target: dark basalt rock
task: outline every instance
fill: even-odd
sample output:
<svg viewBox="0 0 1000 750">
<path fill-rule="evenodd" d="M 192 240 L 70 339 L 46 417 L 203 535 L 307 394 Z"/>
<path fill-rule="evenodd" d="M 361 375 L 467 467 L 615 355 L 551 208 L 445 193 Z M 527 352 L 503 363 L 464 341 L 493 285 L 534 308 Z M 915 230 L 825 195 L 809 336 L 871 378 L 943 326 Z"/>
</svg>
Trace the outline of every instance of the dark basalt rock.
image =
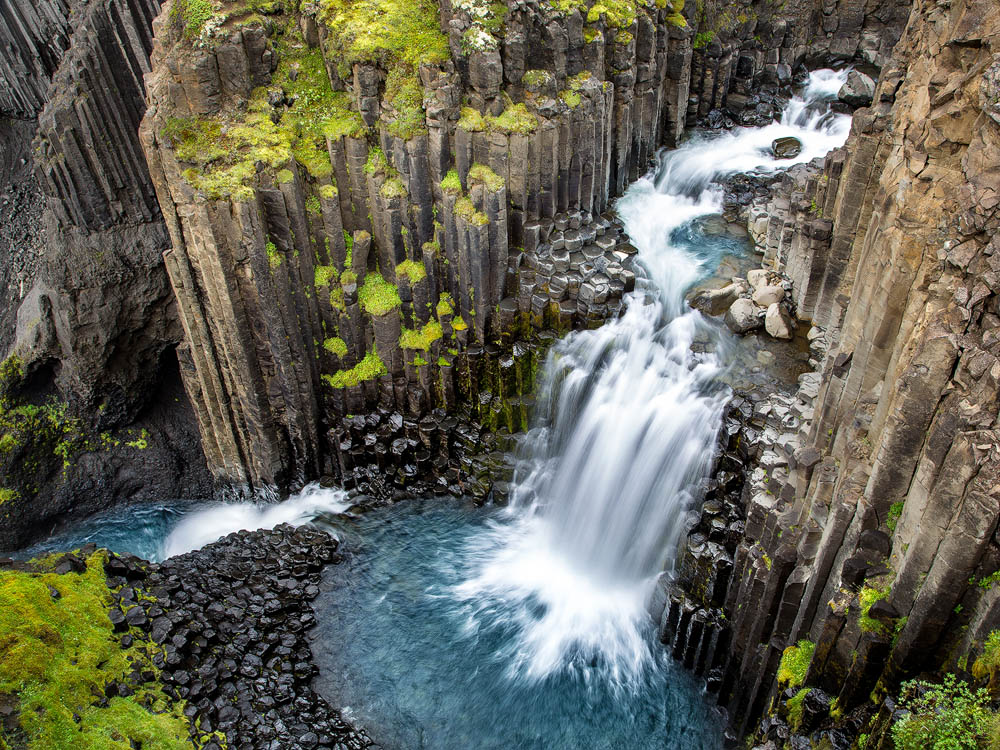
<svg viewBox="0 0 1000 750">
<path fill-rule="evenodd" d="M 773 141 L 771 147 L 774 156 L 779 159 L 791 159 L 796 157 L 801 153 L 803 146 L 800 140 L 791 136 L 786 136 Z"/>
<path fill-rule="evenodd" d="M 186 714 L 203 740 L 215 730 L 224 734 L 228 747 L 258 750 L 282 750 L 286 748 L 367 748 L 374 744 L 364 732 L 352 728 L 310 685 L 316 670 L 305 635 L 316 620 L 307 603 L 318 595 L 319 572 L 328 564 L 340 562 L 337 539 L 321 531 L 284 525 L 271 530 L 235 533 L 202 549 L 154 565 L 131 557 L 110 556 L 104 567 L 118 604 L 108 612 L 116 631 L 131 627 L 150 633 L 151 640 L 164 648 L 153 660 L 160 675 L 136 675 L 136 682 L 158 678 L 169 696 L 187 701 Z M 113 683 L 106 688 L 107 698 L 132 693 L 129 683 Z M 134 642 L 132 633 L 122 635 L 123 648 Z M 205 747 L 219 746 L 211 740 Z"/>
</svg>

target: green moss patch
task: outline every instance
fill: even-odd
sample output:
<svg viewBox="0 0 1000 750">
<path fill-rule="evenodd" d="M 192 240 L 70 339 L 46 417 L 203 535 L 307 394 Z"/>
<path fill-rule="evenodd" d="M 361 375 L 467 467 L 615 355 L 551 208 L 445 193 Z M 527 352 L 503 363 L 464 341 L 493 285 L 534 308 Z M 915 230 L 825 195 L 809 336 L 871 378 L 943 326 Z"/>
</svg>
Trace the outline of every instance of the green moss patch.
<svg viewBox="0 0 1000 750">
<path fill-rule="evenodd" d="M 366 276 L 363 284 L 358 292 L 359 301 L 362 308 L 371 315 L 378 316 L 384 315 L 401 306 L 401 300 L 396 287 L 387 281 L 377 272 L 369 272 Z"/>
<path fill-rule="evenodd" d="M 490 167 L 480 164 L 474 164 L 470 169 L 468 173 L 468 181 L 471 183 L 479 183 L 485 185 L 490 192 L 499 192 L 505 187 L 505 183 L 502 177 L 498 176 Z"/>
<path fill-rule="evenodd" d="M 500 116 L 483 115 L 471 107 L 463 107 L 458 126 L 468 132 L 480 132 L 492 130 L 509 134 L 529 134 L 535 132 L 538 126 L 538 117 L 529 111 L 524 103 L 509 105 Z"/>
<path fill-rule="evenodd" d="M 453 315 L 454 313 L 453 301 L 451 295 L 447 293 L 442 293 L 436 307 L 436 313 L 438 318 L 440 319 L 448 315 Z"/>
<path fill-rule="evenodd" d="M 347 346 L 345 341 L 338 337 L 331 337 L 324 340 L 323 346 L 325 350 L 339 357 L 345 356 L 347 352 Z"/>
<path fill-rule="evenodd" d="M 314 286 L 318 288 L 329 286 L 338 279 L 338 274 L 335 266 L 321 266 L 315 266 L 314 279 Z"/>
<path fill-rule="evenodd" d="M 885 634 L 886 628 L 883 624 L 869 615 L 871 607 L 878 601 L 887 599 L 890 593 L 890 585 L 880 589 L 864 585 L 859 594 L 859 604 L 860 608 L 859 625 L 863 631 L 882 634 Z"/>
<path fill-rule="evenodd" d="M 478 226 L 484 226 L 489 223 L 489 219 L 486 214 L 478 211 L 470 199 L 466 197 L 462 197 L 457 200 L 455 206 L 455 214 L 461 217 L 471 224 Z"/>
<path fill-rule="evenodd" d="M 440 323 L 436 321 L 429 321 L 421 330 L 414 330 L 404 329 L 400 338 L 400 346 L 405 349 L 425 351 L 429 350 L 434 341 L 441 339 L 443 335 L 442 327 Z"/>
<path fill-rule="evenodd" d="M 333 388 L 340 389 L 358 385 L 362 382 L 373 380 L 387 373 L 385 365 L 374 351 L 370 351 L 355 367 L 347 370 L 341 370 L 331 375 L 323 375 L 323 380 Z"/>
<path fill-rule="evenodd" d="M 405 276 L 409 281 L 411 286 L 426 278 L 427 274 L 424 264 L 409 259 L 397 265 L 396 270 L 397 277 Z"/>
<path fill-rule="evenodd" d="M 329 180 L 333 172 L 325 139 L 344 136 L 361 137 L 366 130 L 359 114 L 351 110 L 348 93 L 332 90 L 320 50 L 308 48 L 297 32 L 286 30 L 275 43 L 281 61 L 270 86 L 255 89 L 245 112 L 226 113 L 210 118 L 169 118 L 161 131 L 161 138 L 173 147 L 178 160 L 192 165 L 184 171 L 184 177 L 191 185 L 211 199 L 230 198 L 247 201 L 252 197 L 260 163 L 275 171 L 278 182 L 289 182 L 294 176 L 289 168 L 293 157 L 315 180 Z M 268 102 L 269 91 L 280 87 L 291 105 L 274 111 Z M 277 124 L 271 117 L 275 111 L 281 115 Z"/>
<path fill-rule="evenodd" d="M 83 750 L 127 750 L 138 747 L 172 750 L 191 749 L 190 726 L 182 714 L 183 704 L 170 703 L 157 683 L 146 683 L 132 696 L 102 700 L 106 683 L 127 680 L 132 670 L 155 671 L 150 660 L 152 645 L 138 643 L 126 650 L 120 647 L 107 614 L 112 599 L 105 583 L 103 564 L 106 552 L 92 554 L 83 573 L 68 573 L 0 571 L 0 692 L 19 698 L 19 722 L 30 749 L 79 748 Z"/>
<path fill-rule="evenodd" d="M 440 184 L 443 191 L 449 193 L 462 193 L 462 185 L 456 169 L 450 169 Z"/>
<path fill-rule="evenodd" d="M 796 645 L 787 647 L 783 652 L 777 675 L 778 684 L 786 684 L 791 687 L 797 687 L 803 684 L 807 672 L 815 650 L 815 644 L 807 640 L 800 640 Z"/>
</svg>

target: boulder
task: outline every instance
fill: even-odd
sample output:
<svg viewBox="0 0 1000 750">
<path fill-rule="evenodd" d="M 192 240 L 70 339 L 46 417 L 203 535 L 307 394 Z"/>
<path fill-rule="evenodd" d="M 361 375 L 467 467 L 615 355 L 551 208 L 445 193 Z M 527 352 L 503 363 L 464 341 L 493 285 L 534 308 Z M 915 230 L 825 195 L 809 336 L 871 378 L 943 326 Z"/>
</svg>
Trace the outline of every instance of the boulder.
<svg viewBox="0 0 1000 750">
<path fill-rule="evenodd" d="M 838 92 L 838 99 L 854 107 L 861 107 L 871 104 L 875 91 L 876 85 L 873 79 L 863 73 L 852 70 L 849 74 L 847 80 Z"/>
<path fill-rule="evenodd" d="M 790 340 L 793 336 L 794 324 L 787 312 L 776 302 L 769 305 L 764 320 L 766 332 L 774 338 Z"/>
<path fill-rule="evenodd" d="M 740 298 L 731 305 L 725 316 L 726 325 L 735 333 L 742 334 L 760 328 L 761 322 L 758 309 L 750 299 Z"/>
<path fill-rule="evenodd" d="M 752 296 L 752 300 L 756 305 L 766 308 L 775 303 L 780 302 L 784 299 L 785 293 L 783 288 L 778 285 L 767 285 L 756 288 Z"/>
<path fill-rule="evenodd" d="M 802 152 L 803 146 L 802 142 L 796 138 L 791 136 L 787 136 L 776 139 L 772 142 L 771 149 L 776 159 L 791 159 L 796 157 Z"/>
<path fill-rule="evenodd" d="M 691 307 L 711 316 L 718 316 L 726 312 L 739 297 L 742 288 L 734 283 L 720 289 L 712 290 L 702 290 L 696 293 L 690 302 Z"/>
<path fill-rule="evenodd" d="M 766 269 L 752 269 L 747 274 L 747 280 L 750 284 L 751 288 L 755 290 L 762 286 L 767 286 L 768 272 Z"/>
</svg>

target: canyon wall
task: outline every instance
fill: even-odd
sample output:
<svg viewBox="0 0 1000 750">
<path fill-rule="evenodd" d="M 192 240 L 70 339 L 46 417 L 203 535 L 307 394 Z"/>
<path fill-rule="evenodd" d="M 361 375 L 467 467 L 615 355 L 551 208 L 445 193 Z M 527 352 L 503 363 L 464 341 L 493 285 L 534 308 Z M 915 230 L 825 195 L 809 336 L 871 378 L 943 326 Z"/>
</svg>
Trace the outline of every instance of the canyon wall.
<svg viewBox="0 0 1000 750">
<path fill-rule="evenodd" d="M 3 430 L 10 434 L 3 451 L 0 550 L 15 547 L 45 530 L 67 511 L 92 512 L 119 501 L 208 494 L 212 486 L 203 468 L 197 430 L 178 376 L 173 350 L 182 336 L 172 293 L 161 258 L 168 241 L 137 134 L 145 108 L 143 77 L 149 70 L 153 19 L 159 9 L 158 0 L 110 0 L 71 2 L 7 2 L 0 13 L 0 74 L 3 78 L 0 113 L 21 123 L 6 130 L 5 151 L 30 161 L 41 194 L 4 215 L 12 224 L 34 223 L 14 238 L 31 237 L 37 248 L 3 247 L 4 263 L 25 265 L 7 270 L 9 297 L 2 308 L 12 355 L 5 364 L 4 387 L 16 385 L 15 392 L 3 394 Z M 42 404 L 49 404 L 43 429 L 33 423 Z M 24 179 L 23 169 L 9 171 L 13 179 Z M 5 376 L 18 370 L 15 383 Z"/>
<path fill-rule="evenodd" d="M 915 1 L 905 31 L 882 75 L 871 108 L 857 112 L 848 144 L 821 163 L 795 169 L 779 181 L 771 196 L 749 208 L 748 222 L 765 261 L 793 277 L 799 314 L 814 321 L 810 337 L 824 355 L 819 373 L 805 376 L 793 400 L 772 399 L 743 410 L 742 416 L 760 443 L 740 446 L 756 465 L 734 506 L 746 531 L 736 545 L 716 534 L 715 562 L 704 553 L 713 514 L 705 513 L 688 551 L 687 578 L 696 581 L 699 563 L 720 581 L 714 589 L 664 590 L 662 637 L 682 653 L 710 641 L 730 644 L 701 662 L 703 671 L 715 670 L 715 684 L 741 732 L 786 694 L 774 677 L 786 647 L 814 649 L 804 684 L 844 712 L 887 695 L 904 675 L 942 668 L 965 675 L 1000 618 L 994 581 L 1000 555 L 995 534 L 1000 517 L 997 430 L 998 390 L 996 264 L 1000 151 L 1000 114 L 997 110 L 1000 18 L 993 3 Z M 691 621 L 708 623 L 693 641 Z"/>
</svg>

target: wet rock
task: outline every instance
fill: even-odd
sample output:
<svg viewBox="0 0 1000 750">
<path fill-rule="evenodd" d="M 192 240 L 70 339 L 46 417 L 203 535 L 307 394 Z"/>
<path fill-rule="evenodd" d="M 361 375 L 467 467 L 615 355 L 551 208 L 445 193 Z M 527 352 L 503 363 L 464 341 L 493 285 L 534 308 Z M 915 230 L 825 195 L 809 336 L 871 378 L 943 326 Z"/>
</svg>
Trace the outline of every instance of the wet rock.
<svg viewBox="0 0 1000 750">
<path fill-rule="evenodd" d="M 783 307 L 777 302 L 773 302 L 768 307 L 765 316 L 765 331 L 774 338 L 787 340 L 793 338 L 794 332 L 794 324 L 790 317 Z"/>
<path fill-rule="evenodd" d="M 742 298 L 736 300 L 730 307 L 725 316 L 726 325 L 735 333 L 742 334 L 761 328 L 762 324 L 759 308 L 749 299 Z"/>
<path fill-rule="evenodd" d="M 774 140 L 771 145 L 771 149 L 776 159 L 791 159 L 797 157 L 802 151 L 803 145 L 799 139 L 791 136 L 786 136 Z"/>
<path fill-rule="evenodd" d="M 871 104 L 875 91 L 876 85 L 872 78 L 856 70 L 851 70 L 846 81 L 838 92 L 838 99 L 853 107 L 862 107 Z"/>
</svg>

